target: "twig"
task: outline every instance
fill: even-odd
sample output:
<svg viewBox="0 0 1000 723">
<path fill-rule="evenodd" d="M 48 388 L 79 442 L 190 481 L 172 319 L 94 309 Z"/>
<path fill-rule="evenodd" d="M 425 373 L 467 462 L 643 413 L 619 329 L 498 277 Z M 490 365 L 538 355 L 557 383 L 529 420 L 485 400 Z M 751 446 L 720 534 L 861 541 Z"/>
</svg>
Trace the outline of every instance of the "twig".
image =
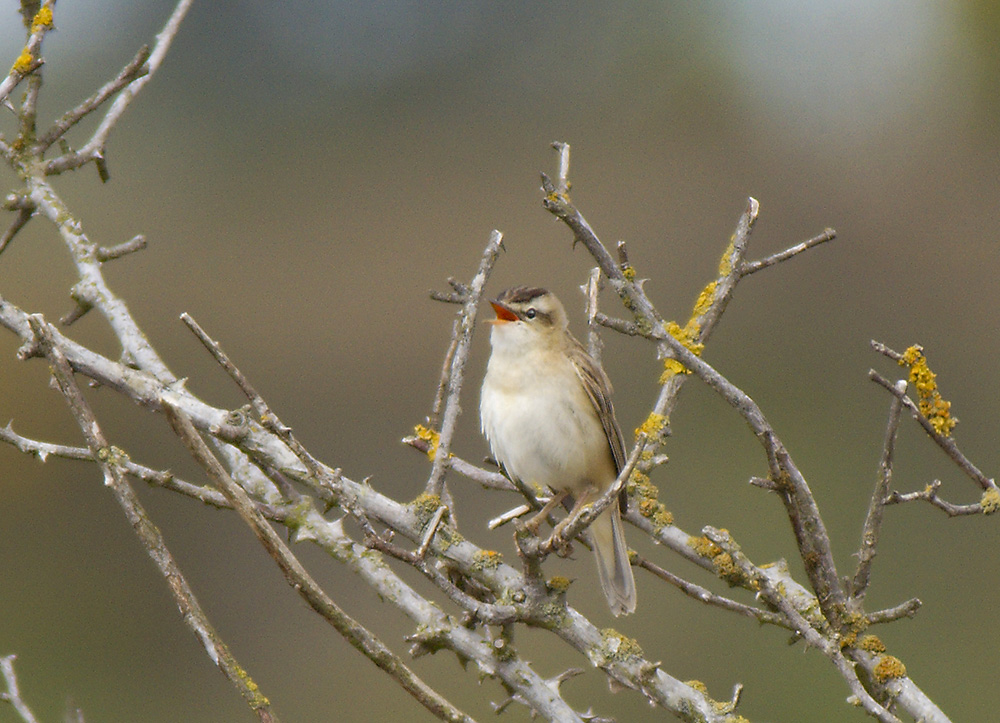
<svg viewBox="0 0 1000 723">
<path fill-rule="evenodd" d="M 474 465 L 462 458 L 452 455 L 450 459 L 450 468 L 459 474 L 479 484 L 486 489 L 493 489 L 507 491 L 518 491 L 517 487 L 509 479 L 499 472 L 492 472 Z M 426 454 L 431 449 L 431 445 L 427 440 L 414 436 L 403 437 L 402 442 Z"/>
<path fill-rule="evenodd" d="M 164 412 L 172 428 L 193 457 L 234 506 L 282 571 L 289 585 L 298 592 L 309 605 L 335 628 L 346 640 L 398 683 L 419 702 L 440 719 L 457 722 L 472 723 L 473 719 L 461 712 L 420 679 L 403 661 L 366 628 L 344 612 L 320 587 L 260 513 L 246 492 L 235 482 L 209 449 L 187 417 L 170 405 L 164 405 Z"/>
<path fill-rule="evenodd" d="M 449 346 L 446 352 L 431 412 L 427 419 L 427 424 L 430 429 L 439 429 L 441 416 L 447 396 L 452 366 L 460 335 L 460 319 L 455 319 L 453 323 Z M 464 303 L 464 299 L 458 303 Z"/>
<path fill-rule="evenodd" d="M 99 247 L 96 252 L 96 257 L 98 261 L 105 262 L 116 259 L 143 249 L 147 248 L 147 240 L 145 236 L 140 234 L 134 237 L 130 240 L 109 248 Z"/>
<path fill-rule="evenodd" d="M 741 276 L 746 276 L 791 258 L 817 245 L 833 240 L 836 236 L 836 231 L 831 228 L 827 228 L 819 235 L 762 259 L 751 262 L 744 262 L 740 267 L 739 272 Z"/>
<path fill-rule="evenodd" d="M 981 503 L 965 504 L 957 504 L 949 502 L 939 497 L 937 492 L 941 485 L 941 480 L 933 480 L 925 489 L 908 493 L 901 493 L 894 490 L 887 497 L 886 504 L 899 504 L 919 500 L 923 500 L 945 512 L 949 517 L 964 516 L 984 513 L 984 509 Z"/>
<path fill-rule="evenodd" d="M 586 298 L 586 312 L 588 324 L 588 332 L 587 347 L 588 353 L 600 367 L 602 349 L 603 345 L 597 328 L 599 323 L 595 320 L 599 314 L 598 305 L 598 298 L 600 287 L 601 271 L 596 266 L 591 272 L 585 285 L 581 288 Z"/>
<path fill-rule="evenodd" d="M 153 374 L 161 383 L 168 384 L 176 382 L 176 378 L 153 348 L 124 303 L 109 287 L 104 277 L 97 256 L 97 245 L 89 239 L 82 226 L 52 186 L 35 169 L 26 176 L 27 193 L 29 200 L 38 208 L 38 213 L 46 218 L 55 226 L 69 250 L 81 279 L 73 286 L 73 296 L 78 304 L 91 306 L 100 311 L 123 347 L 123 355 L 132 360 L 136 366 Z"/>
<path fill-rule="evenodd" d="M 131 486 L 125 478 L 122 468 L 118 461 L 123 455 L 120 451 L 110 446 L 75 380 L 69 363 L 59 347 L 54 344 L 50 326 L 39 316 L 31 316 L 29 322 L 40 350 L 49 361 L 54 380 L 78 423 L 92 452 L 104 474 L 105 485 L 111 489 L 142 544 L 165 578 L 186 623 L 197 635 L 210 658 L 234 685 L 263 723 L 276 723 L 277 719 L 267 699 L 245 669 L 240 666 L 225 643 L 210 623 L 156 526 L 152 523 Z"/>
<path fill-rule="evenodd" d="M 689 596 L 701 602 L 747 617 L 755 619 L 762 623 L 766 623 L 792 630 L 793 626 L 779 614 L 741 603 L 726 597 L 718 595 L 703 587 L 684 579 L 643 557 L 636 555 L 634 565 L 647 570 L 661 579 L 673 585 Z"/>
<path fill-rule="evenodd" d="M 237 385 L 247 398 L 256 417 L 256 421 L 282 441 L 310 473 L 309 483 L 331 506 L 339 493 L 339 470 L 331 470 L 314 458 L 295 436 L 291 428 L 283 423 L 245 376 L 222 349 L 220 344 L 210 337 L 190 315 L 185 312 L 179 317 L 202 343 L 216 361 Z"/>
<path fill-rule="evenodd" d="M 91 96 L 60 118 L 36 143 L 35 152 L 41 155 L 77 123 L 98 108 L 117 92 L 130 83 L 146 74 L 149 70 L 144 66 L 150 55 L 149 45 L 144 45 L 135 56 L 120 72 L 117 77 L 103 86 Z"/>
<path fill-rule="evenodd" d="M 495 604 L 478 599 L 461 589 L 446 576 L 436 565 L 431 563 L 425 558 L 426 550 L 423 546 L 415 552 L 411 552 L 393 543 L 375 531 L 367 517 L 363 513 L 353 512 L 354 516 L 365 533 L 365 546 L 400 560 L 417 569 L 449 597 L 453 602 L 479 622 L 489 625 L 505 625 L 518 621 L 521 617 L 517 608 L 508 604 Z M 427 530 L 436 530 L 441 518 L 437 518 L 437 523 L 433 519 Z M 428 545 L 433 537 L 425 535 Z M 442 513 L 447 509 L 441 506 L 438 513 Z"/>
<path fill-rule="evenodd" d="M 904 617 L 910 618 L 914 617 L 922 605 L 922 601 L 916 597 L 909 600 L 894 607 L 866 614 L 865 619 L 869 625 L 882 624 L 895 621 Z"/>
<path fill-rule="evenodd" d="M 852 663 L 845 658 L 839 646 L 816 630 L 758 568 L 749 561 L 727 532 L 710 527 L 705 527 L 703 532 L 711 541 L 723 549 L 731 558 L 733 563 L 743 576 L 755 582 L 763 599 L 782 613 L 806 643 L 819 649 L 833 662 L 847 682 L 852 693 L 865 711 L 883 723 L 901 723 L 901 721 L 871 696 L 859 679 Z"/>
<path fill-rule="evenodd" d="M 45 168 L 45 175 L 56 174 L 79 166 L 102 157 L 109 135 L 132 101 L 160 67 L 167 52 L 178 32 L 181 24 L 193 1 L 194 0 L 179 0 L 170 17 L 156 37 L 156 41 L 146 63 L 147 73 L 133 80 L 121 89 L 89 141 L 78 151 L 65 154 L 46 163 Z"/>
<path fill-rule="evenodd" d="M 30 24 L 30 34 L 21 55 L 14 63 L 9 73 L 0 84 L 0 103 L 3 103 L 22 80 L 36 71 L 45 62 L 39 55 L 43 39 L 47 32 L 53 28 L 52 17 L 52 9 L 55 4 L 54 0 L 48 0 L 36 13 Z M 48 15 L 43 15 L 43 9 Z"/>
<path fill-rule="evenodd" d="M 14 654 L 0 657 L 0 672 L 6 684 L 7 691 L 0 695 L 0 699 L 9 703 L 25 723 L 38 723 L 32 711 L 21 697 L 14 666 L 15 655 Z"/>
<path fill-rule="evenodd" d="M 564 195 L 568 194 L 570 188 L 570 184 L 568 179 L 570 159 L 570 146 L 567 142 L 555 141 L 550 145 L 559 152 L 558 180 L 557 193 Z"/>
<path fill-rule="evenodd" d="M 468 295 L 460 315 L 459 339 L 453 357 L 448 379 L 448 393 L 444 407 L 438 444 L 426 490 L 430 494 L 441 495 L 444 488 L 444 477 L 449 464 L 451 443 L 454 433 L 458 416 L 461 410 L 459 400 L 464 379 L 464 371 L 470 349 L 479 304 L 488 278 L 500 252 L 503 236 L 495 229 L 491 234 L 481 259 L 479 267 L 468 288 Z"/>
<path fill-rule="evenodd" d="M 869 378 L 877 383 L 899 399 L 934 442 L 944 451 L 953 462 L 985 491 L 998 489 L 993 479 L 988 478 L 961 452 L 953 438 L 945 436 L 937 432 L 925 415 L 921 413 L 917 404 L 905 394 L 905 388 L 901 390 L 873 369 L 869 372 Z M 874 347 L 879 348 L 876 342 L 872 342 Z"/>
<path fill-rule="evenodd" d="M 494 530 L 513 520 L 517 519 L 532 512 L 535 508 L 528 504 L 523 504 L 490 519 L 487 524 L 487 529 Z"/>
<path fill-rule="evenodd" d="M 902 409 L 902 400 L 895 396 L 890 406 L 884 441 L 878 480 L 872 495 L 862 534 L 861 545 L 858 554 L 858 565 L 851 587 L 850 604 L 855 611 L 861 610 L 869 583 L 872 563 L 876 554 L 884 507 L 889 493 L 892 474 L 895 445 Z M 895 386 L 896 390 L 905 394 L 907 384 L 906 380 L 898 380 Z"/>
<path fill-rule="evenodd" d="M 117 461 L 125 473 L 148 484 L 178 493 L 214 507 L 228 509 L 232 507 L 231 503 L 214 487 L 197 485 L 178 478 L 170 471 L 153 469 L 124 457 Z M 5 427 L 0 429 L 0 440 L 14 446 L 23 453 L 32 455 L 43 463 L 51 456 L 74 460 L 92 462 L 96 461 L 93 454 L 89 448 L 54 444 L 28 438 L 14 432 L 10 423 Z M 266 518 L 280 522 L 288 517 L 288 510 L 263 502 L 257 502 L 258 508 Z"/>
</svg>

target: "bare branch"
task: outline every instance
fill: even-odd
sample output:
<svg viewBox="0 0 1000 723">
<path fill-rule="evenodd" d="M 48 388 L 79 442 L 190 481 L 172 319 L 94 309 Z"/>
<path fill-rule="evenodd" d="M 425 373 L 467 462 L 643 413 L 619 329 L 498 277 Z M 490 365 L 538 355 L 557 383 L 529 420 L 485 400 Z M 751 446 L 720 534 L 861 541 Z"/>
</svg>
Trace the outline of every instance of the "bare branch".
<svg viewBox="0 0 1000 723">
<path fill-rule="evenodd" d="M 22 80 L 40 68 L 44 61 L 39 55 L 44 37 L 53 27 L 52 12 L 54 5 L 54 0 L 47 0 L 36 12 L 29 25 L 29 36 L 26 44 L 21 54 L 14 63 L 9 73 L 0 84 L 0 103 L 3 103 Z"/>
<path fill-rule="evenodd" d="M 445 402 L 437 448 L 426 489 L 429 494 L 441 495 L 444 488 L 444 479 L 449 463 L 451 443 L 460 411 L 459 399 L 464 379 L 464 371 L 470 349 L 479 304 L 487 281 L 501 249 L 503 235 L 494 229 L 485 248 L 479 267 L 468 288 L 468 295 L 460 314 L 459 340 L 454 351 L 448 379 L 448 394 Z"/>
<path fill-rule="evenodd" d="M 939 497 L 937 493 L 941 485 L 941 480 L 934 480 L 922 490 L 906 493 L 895 491 L 890 492 L 886 500 L 886 504 L 897 504 L 919 500 L 923 500 L 943 511 L 950 517 L 965 516 L 986 513 L 982 503 L 964 504 L 957 504 L 949 502 Z"/>
<path fill-rule="evenodd" d="M 867 614 L 865 617 L 869 625 L 882 624 L 894 621 L 904 617 L 911 618 L 915 616 L 922 604 L 921 599 L 913 598 L 895 607 Z"/>
<path fill-rule="evenodd" d="M 0 694 L 0 699 L 9 703 L 25 723 L 38 723 L 32 711 L 21 697 L 14 666 L 15 655 L 0 656 L 0 672 L 6 684 L 7 689 L 5 693 Z"/>
<path fill-rule="evenodd" d="M 645 569 L 665 581 L 673 585 L 689 596 L 701 602 L 766 623 L 792 630 L 793 626 L 779 614 L 744 604 L 723 596 L 718 595 L 701 586 L 686 580 L 645 558 L 636 555 L 635 566 Z"/>
<path fill-rule="evenodd" d="M 599 268 L 595 267 L 591 272 L 585 285 L 581 287 L 586 299 L 586 313 L 588 324 L 587 350 L 589 355 L 600 367 L 603 344 L 597 329 L 598 324 L 597 319 L 599 312 L 599 302 L 598 298 L 601 285 L 601 273 Z"/>
<path fill-rule="evenodd" d="M 837 237 L 834 229 L 826 228 L 824 232 L 812 238 L 763 259 L 751 262 L 744 262 L 740 267 L 739 272 L 741 276 L 746 276 L 791 258 L 817 245 L 830 241 Z"/>
<path fill-rule="evenodd" d="M 872 563 L 876 554 L 884 506 L 890 490 L 895 444 L 901 415 L 902 403 L 898 396 L 891 402 L 880 465 L 880 473 L 870 503 L 863 529 L 861 545 L 858 554 L 858 566 L 851 586 L 850 603 L 855 611 L 860 610 L 869 584 Z M 905 394 L 906 380 L 899 380 L 894 388 Z"/>
<path fill-rule="evenodd" d="M 96 257 L 99 262 L 105 262 L 116 259 L 143 249 L 147 248 L 147 240 L 145 236 L 140 234 L 135 236 L 130 240 L 109 248 L 99 247 L 96 252 Z"/>
<path fill-rule="evenodd" d="M 210 486 L 201 486 L 182 480 L 169 471 L 154 469 L 137 463 L 126 457 L 122 457 L 117 461 L 126 474 L 154 486 L 178 493 L 217 508 L 232 508 L 231 503 L 217 490 Z M 23 453 L 32 455 L 44 464 L 49 456 L 82 461 L 95 462 L 94 456 L 89 448 L 53 444 L 24 437 L 13 431 L 11 422 L 5 427 L 0 429 L 0 440 L 12 445 Z M 288 510 L 263 502 L 257 502 L 258 508 L 263 515 L 271 520 L 282 521 L 287 518 Z"/>
<path fill-rule="evenodd" d="M 508 491 L 517 491 L 517 487 L 505 476 L 498 472 L 492 472 L 476 466 L 459 457 L 452 455 L 450 459 L 450 468 L 459 474 L 479 484 L 484 488 Z M 402 442 L 426 454 L 431 451 L 431 444 L 424 439 L 414 436 L 408 436 L 403 438 Z"/>
<path fill-rule="evenodd" d="M 558 184 L 556 190 L 558 194 L 567 195 L 570 189 L 570 184 L 568 179 L 570 159 L 570 144 L 559 141 L 555 141 L 550 145 L 559 152 L 559 163 L 557 181 Z"/>
<path fill-rule="evenodd" d="M 50 161 L 45 165 L 44 174 L 49 175 L 56 174 L 102 158 L 109 135 L 132 101 L 157 71 L 179 30 L 181 24 L 191 5 L 193 0 L 179 0 L 166 24 L 158 34 L 145 66 L 147 71 L 144 75 L 138 76 L 122 88 L 91 138 L 80 150 L 66 154 Z"/>
<path fill-rule="evenodd" d="M 81 429 L 89 447 L 104 475 L 105 485 L 111 489 L 142 544 L 165 578 L 186 623 L 197 635 L 210 658 L 237 689 L 262 723 L 277 723 L 277 718 L 273 713 L 269 702 L 243 667 L 238 663 L 225 643 L 210 623 L 157 528 L 151 521 L 125 477 L 117 460 L 124 455 L 108 443 L 91 409 L 74 379 L 72 368 L 61 350 L 55 343 L 51 327 L 39 316 L 31 316 L 28 321 L 40 351 L 49 360 L 54 380 Z"/>
<path fill-rule="evenodd" d="M 403 661 L 366 628 L 348 615 L 325 593 L 268 523 L 247 494 L 232 478 L 211 452 L 189 420 L 173 406 L 165 405 L 164 410 L 171 427 L 194 458 L 233 505 L 283 572 L 289 585 L 298 592 L 309 605 L 325 619 L 353 646 L 389 675 L 419 702 L 440 719 L 460 723 L 472 723 L 473 719 L 461 712 L 420 679 Z"/>
<path fill-rule="evenodd" d="M 985 491 L 998 490 L 997 486 L 993 480 L 985 476 L 959 449 L 953 438 L 940 434 L 912 400 L 905 394 L 905 387 L 902 391 L 873 369 L 869 373 L 869 378 L 887 390 L 899 399 L 934 442 L 951 458 L 953 462 Z M 873 346 L 878 347 L 877 343 L 873 341 Z"/>
<path fill-rule="evenodd" d="M 874 699 L 869 693 L 859 679 L 852 665 L 844 656 L 839 645 L 826 638 L 812 626 L 758 568 L 750 562 L 725 531 L 707 527 L 702 531 L 714 543 L 722 548 L 742 575 L 755 582 L 764 600 L 781 612 L 808 644 L 819 649 L 833 662 L 847 682 L 852 693 L 866 713 L 884 723 L 901 723 L 899 719 Z"/>
<path fill-rule="evenodd" d="M 54 123 L 53 127 L 36 142 L 35 152 L 40 156 L 76 124 L 99 107 L 125 86 L 148 73 L 148 69 L 145 65 L 150 55 L 150 50 L 148 46 L 143 46 L 136 55 L 122 70 L 117 77 L 103 86 L 91 96 L 85 100 Z"/>
</svg>

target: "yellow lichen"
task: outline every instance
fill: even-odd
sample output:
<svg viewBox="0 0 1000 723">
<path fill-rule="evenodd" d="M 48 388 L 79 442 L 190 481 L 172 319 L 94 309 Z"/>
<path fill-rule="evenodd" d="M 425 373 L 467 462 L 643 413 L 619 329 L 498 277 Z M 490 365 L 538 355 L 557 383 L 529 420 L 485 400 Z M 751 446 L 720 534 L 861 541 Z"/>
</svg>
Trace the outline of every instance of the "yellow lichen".
<svg viewBox="0 0 1000 723">
<path fill-rule="evenodd" d="M 889 655 L 882 655 L 875 667 L 873 672 L 878 682 L 883 683 L 891 679 L 901 678 L 906 676 L 906 669 L 904 664 L 896 657 Z"/>
<path fill-rule="evenodd" d="M 732 273 L 733 267 L 733 259 L 735 247 L 735 233 L 730 239 L 730 241 L 720 260 L 718 272 L 720 277 L 727 277 Z"/>
<path fill-rule="evenodd" d="M 497 568 L 502 562 L 502 553 L 491 550 L 479 550 L 473 556 L 473 568 L 480 570 L 492 570 Z"/>
<path fill-rule="evenodd" d="M 24 75 L 30 72 L 35 61 L 33 55 L 25 48 L 15 61 L 10 72 L 20 75 Z"/>
<path fill-rule="evenodd" d="M 722 552 L 721 548 L 704 536 L 697 537 L 691 536 L 688 540 L 689 545 L 699 556 L 711 559 Z"/>
<path fill-rule="evenodd" d="M 429 447 L 426 453 L 429 459 L 433 461 L 436 456 L 440 441 L 440 436 L 439 432 L 418 423 L 414 428 L 415 435 L 420 439 L 428 443 Z"/>
<path fill-rule="evenodd" d="M 630 498 L 637 501 L 637 508 L 641 515 L 651 520 L 658 529 L 673 524 L 673 515 L 658 499 L 659 489 L 649 480 L 649 476 L 635 469 L 630 477 L 626 488 Z"/>
<path fill-rule="evenodd" d="M 980 503 L 983 513 L 988 515 L 997 512 L 1000 507 L 1000 490 L 994 487 L 985 491 L 981 498 Z"/>
<path fill-rule="evenodd" d="M 699 295 L 695 303 L 692 313 L 692 319 L 699 318 L 703 316 L 710 309 L 715 297 L 715 292 L 717 285 L 717 281 L 713 281 L 706 285 Z"/>
<path fill-rule="evenodd" d="M 664 326 L 666 332 L 679 341 L 683 346 L 696 355 L 700 355 L 704 348 L 704 345 L 698 341 L 701 329 L 696 320 L 692 318 L 683 329 L 675 322 L 666 322 Z"/>
<path fill-rule="evenodd" d="M 31 28 L 31 32 L 34 33 L 42 29 L 51 29 L 53 26 L 53 12 L 51 6 L 47 4 L 38 10 L 32 21 Z"/>
<path fill-rule="evenodd" d="M 607 658 L 611 660 L 624 661 L 630 658 L 638 658 L 643 656 L 643 651 L 636 640 L 628 637 L 611 628 L 606 628 L 601 631 L 603 643 L 603 650 Z"/>
<path fill-rule="evenodd" d="M 688 680 L 690 681 L 685 681 L 685 685 L 692 688 L 705 695 L 709 694 L 708 693 L 708 689 L 706 685 L 702 682 L 698 680 Z"/>
<path fill-rule="evenodd" d="M 441 498 L 437 495 L 422 493 L 409 504 L 422 524 L 426 524 L 433 516 L 442 505 Z"/>
<path fill-rule="evenodd" d="M 634 281 L 636 274 L 634 267 L 629 264 L 622 265 L 622 273 L 626 280 L 630 281 Z"/>
<path fill-rule="evenodd" d="M 664 371 L 661 375 L 658 381 L 661 385 L 666 383 L 673 377 L 682 374 L 690 374 L 690 370 L 685 367 L 678 361 L 672 358 L 666 358 L 663 363 L 664 367 Z"/>
<path fill-rule="evenodd" d="M 862 637 L 858 645 L 860 649 L 873 653 L 879 654 L 885 652 L 886 648 L 883 642 L 876 635 L 869 634 Z"/>
<path fill-rule="evenodd" d="M 547 586 L 550 591 L 557 593 L 565 593 L 573 582 L 568 578 L 564 576 L 554 576 L 547 580 Z"/>
<path fill-rule="evenodd" d="M 909 367 L 909 382 L 913 384 L 918 394 L 918 406 L 921 413 L 930 423 L 936 432 L 948 438 L 959 420 L 951 416 L 950 411 L 951 403 L 943 399 L 938 390 L 936 379 L 936 374 L 929 369 L 926 358 L 920 345 L 913 345 L 904 352 L 899 360 L 899 365 Z"/>
<path fill-rule="evenodd" d="M 651 412 L 646 419 L 635 431 L 636 438 L 641 434 L 645 434 L 648 438 L 653 439 L 657 438 L 666 428 L 669 422 L 668 418 L 661 414 Z"/>
</svg>

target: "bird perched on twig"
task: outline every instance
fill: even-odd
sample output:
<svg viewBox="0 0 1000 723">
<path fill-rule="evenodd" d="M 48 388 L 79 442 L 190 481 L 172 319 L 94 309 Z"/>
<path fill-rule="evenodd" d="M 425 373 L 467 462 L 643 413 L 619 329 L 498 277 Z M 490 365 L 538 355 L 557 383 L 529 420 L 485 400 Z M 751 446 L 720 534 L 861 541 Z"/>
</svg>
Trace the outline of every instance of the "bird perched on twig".
<svg viewBox="0 0 1000 723">
<path fill-rule="evenodd" d="M 554 505 L 571 494 L 575 501 L 574 511 L 597 500 L 614 483 L 625 463 L 624 441 L 614 416 L 610 382 L 601 368 L 569 331 L 566 311 L 555 295 L 542 288 L 520 286 L 506 290 L 491 303 L 496 313 L 491 334 L 492 349 L 482 387 L 480 409 L 482 430 L 496 459 L 514 479 L 551 488 L 556 496 L 528 525 L 537 527 Z M 590 529 L 601 585 L 613 614 L 620 615 L 636 610 L 636 590 L 623 533 L 619 505 L 613 503 L 592 522 Z"/>
</svg>

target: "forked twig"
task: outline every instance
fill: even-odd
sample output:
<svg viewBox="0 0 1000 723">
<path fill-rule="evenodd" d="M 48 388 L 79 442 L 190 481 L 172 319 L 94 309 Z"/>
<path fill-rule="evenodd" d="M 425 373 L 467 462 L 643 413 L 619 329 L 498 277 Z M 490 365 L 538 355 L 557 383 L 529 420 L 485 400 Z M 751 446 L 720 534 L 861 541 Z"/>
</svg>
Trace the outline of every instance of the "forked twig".
<svg viewBox="0 0 1000 723">
<path fill-rule="evenodd" d="M 164 412 L 172 428 L 195 460 L 229 500 L 282 571 L 289 585 L 298 592 L 309 605 L 335 628 L 345 639 L 397 682 L 419 702 L 442 720 L 466 723 L 473 723 L 473 719 L 461 712 L 423 681 L 394 653 L 366 628 L 348 615 L 328 596 L 260 513 L 246 491 L 233 480 L 199 435 L 190 420 L 174 407 L 165 404 Z"/>
<path fill-rule="evenodd" d="M 479 267 L 468 288 L 468 293 L 462 308 L 458 330 L 458 341 L 451 356 L 451 363 L 448 375 L 447 393 L 442 415 L 437 447 L 431 471 L 426 486 L 426 490 L 429 494 L 441 496 L 444 487 L 444 477 L 450 463 L 451 443 L 455 431 L 457 419 L 461 411 L 459 400 L 464 380 L 464 371 L 471 345 L 479 304 L 487 281 L 502 247 L 503 235 L 495 229 L 491 234 L 481 259 Z"/>
<path fill-rule="evenodd" d="M 106 486 L 112 491 L 142 544 L 165 578 L 186 623 L 198 637 L 210 658 L 239 691 L 253 711 L 263 723 L 276 723 L 277 719 L 268 700 L 243 667 L 238 663 L 226 644 L 210 623 L 158 529 L 151 521 L 131 486 L 125 478 L 123 469 L 117 461 L 123 454 L 108 443 L 90 407 L 74 379 L 72 368 L 59 347 L 55 344 L 48 324 L 39 316 L 31 316 L 29 321 L 39 352 L 49 360 L 53 378 L 78 424 L 97 463 L 104 473 Z"/>
</svg>

